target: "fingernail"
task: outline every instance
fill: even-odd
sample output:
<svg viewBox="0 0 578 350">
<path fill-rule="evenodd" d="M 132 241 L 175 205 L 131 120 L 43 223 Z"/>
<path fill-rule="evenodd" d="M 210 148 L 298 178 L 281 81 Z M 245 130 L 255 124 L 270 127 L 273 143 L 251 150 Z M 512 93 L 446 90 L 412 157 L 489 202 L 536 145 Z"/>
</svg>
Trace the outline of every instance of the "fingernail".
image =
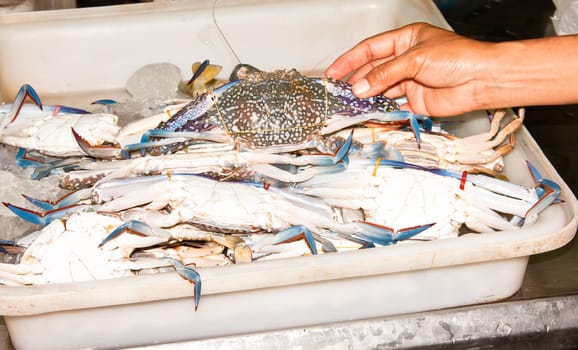
<svg viewBox="0 0 578 350">
<path fill-rule="evenodd" d="M 370 87 L 368 81 L 365 79 L 361 79 L 353 84 L 352 89 L 353 93 L 357 95 L 363 94 L 368 91 Z"/>
</svg>

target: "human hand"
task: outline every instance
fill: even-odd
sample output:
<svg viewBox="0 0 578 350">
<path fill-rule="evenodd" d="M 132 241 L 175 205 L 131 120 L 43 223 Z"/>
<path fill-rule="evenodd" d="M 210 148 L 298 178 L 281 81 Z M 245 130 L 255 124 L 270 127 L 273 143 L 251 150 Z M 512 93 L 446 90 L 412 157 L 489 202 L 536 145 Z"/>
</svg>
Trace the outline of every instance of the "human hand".
<svg viewBox="0 0 578 350">
<path fill-rule="evenodd" d="M 401 108 L 416 113 L 437 116 L 452 116 L 479 108 L 476 95 L 478 80 L 477 74 L 491 57 L 489 48 L 492 44 L 468 39 L 451 32 L 423 23 L 415 23 L 395 30 L 382 33 L 364 40 L 338 58 L 325 71 L 326 76 L 336 79 L 342 79 L 350 74 L 349 82 L 353 84 L 353 92 L 359 97 L 367 97 L 382 93 L 392 98 L 406 96 L 409 102 Z"/>
</svg>

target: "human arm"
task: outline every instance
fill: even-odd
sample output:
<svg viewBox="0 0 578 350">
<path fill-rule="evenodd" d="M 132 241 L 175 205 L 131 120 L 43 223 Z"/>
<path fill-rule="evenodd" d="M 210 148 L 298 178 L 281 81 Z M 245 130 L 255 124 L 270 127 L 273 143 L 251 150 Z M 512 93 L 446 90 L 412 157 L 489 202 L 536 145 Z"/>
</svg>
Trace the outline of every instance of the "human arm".
<svg viewBox="0 0 578 350">
<path fill-rule="evenodd" d="M 356 94 L 361 98 L 383 93 L 390 97 L 408 96 L 408 104 L 402 107 L 416 113 L 438 116 L 450 116 L 473 110 L 517 106 L 578 103 L 578 35 L 496 43 L 476 41 L 424 23 L 416 23 L 391 31 L 385 32 L 364 40 L 338 58 L 326 71 L 327 76 L 337 79 L 341 79 L 351 74 L 350 81 Z M 369 90 L 362 90 L 365 81 Z"/>
</svg>

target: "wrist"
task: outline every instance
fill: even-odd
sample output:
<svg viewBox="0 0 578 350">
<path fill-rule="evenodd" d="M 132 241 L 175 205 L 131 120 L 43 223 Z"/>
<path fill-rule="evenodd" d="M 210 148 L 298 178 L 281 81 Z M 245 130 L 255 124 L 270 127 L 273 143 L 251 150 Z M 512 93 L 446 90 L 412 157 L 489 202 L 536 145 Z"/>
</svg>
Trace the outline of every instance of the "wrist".
<svg viewBox="0 0 578 350">
<path fill-rule="evenodd" d="M 484 51 L 485 56 L 476 73 L 475 102 L 477 109 L 487 109 L 520 106 L 578 103 L 578 91 L 572 86 L 578 79 L 578 36 L 568 36 L 489 44 L 488 49 Z"/>
<path fill-rule="evenodd" d="M 519 59 L 518 55 L 525 50 L 523 43 L 518 41 L 511 41 L 513 42 L 489 43 L 482 57 L 483 63 L 478 66 L 475 79 L 475 99 L 476 109 L 487 109 L 511 107 L 519 105 L 519 93 L 522 89 L 526 88 L 524 80 L 528 78 L 524 73 L 524 69 L 515 63 Z"/>
</svg>

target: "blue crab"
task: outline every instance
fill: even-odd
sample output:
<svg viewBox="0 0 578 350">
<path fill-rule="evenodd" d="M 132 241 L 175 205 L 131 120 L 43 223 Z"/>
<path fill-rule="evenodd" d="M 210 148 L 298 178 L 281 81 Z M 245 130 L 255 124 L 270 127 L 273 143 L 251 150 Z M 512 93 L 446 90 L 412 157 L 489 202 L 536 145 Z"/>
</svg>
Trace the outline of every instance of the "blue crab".
<svg viewBox="0 0 578 350">
<path fill-rule="evenodd" d="M 67 106 L 53 105 L 43 105 L 36 91 L 30 85 L 26 84 L 20 88 L 13 104 L 0 105 L 0 143 L 32 151 L 36 151 L 49 156 L 64 157 L 84 156 L 83 152 L 70 131 L 73 127 L 79 135 L 93 143 L 114 142 L 120 128 L 116 125 L 117 117 L 110 114 L 93 114 L 83 110 Z M 33 103 L 24 103 L 27 98 L 31 99 Z"/>
<path fill-rule="evenodd" d="M 431 122 L 428 118 L 399 110 L 398 104 L 393 100 L 381 95 L 369 98 L 361 99 L 354 96 L 348 83 L 324 78 L 312 78 L 304 76 L 294 69 L 265 72 L 254 69 L 248 69 L 242 78 L 234 80 L 213 90 L 199 95 L 170 118 L 144 134 L 140 143 L 125 146 L 121 155 L 127 159 L 132 151 L 148 149 L 151 154 L 168 153 L 201 141 L 209 141 L 235 144 L 238 149 L 263 151 L 271 153 L 286 152 L 317 147 L 321 136 L 326 135 L 350 126 L 368 122 L 390 124 L 410 124 L 419 144 L 420 121 L 426 129 L 431 127 Z M 103 156 L 102 149 L 94 148 L 78 139 L 87 154 Z"/>
</svg>

